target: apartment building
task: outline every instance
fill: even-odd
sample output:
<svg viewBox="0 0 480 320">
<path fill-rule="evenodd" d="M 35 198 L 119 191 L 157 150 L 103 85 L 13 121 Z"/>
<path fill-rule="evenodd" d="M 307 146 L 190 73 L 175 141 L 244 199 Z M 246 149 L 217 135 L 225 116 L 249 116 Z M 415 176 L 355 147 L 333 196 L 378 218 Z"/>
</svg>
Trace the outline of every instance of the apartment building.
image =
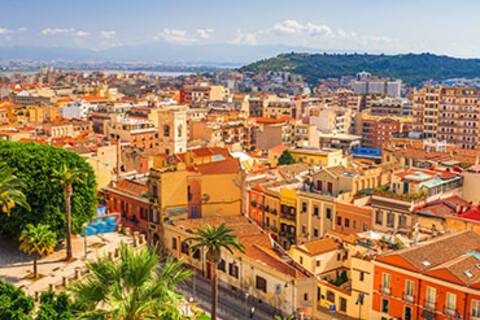
<svg viewBox="0 0 480 320">
<path fill-rule="evenodd" d="M 128 142 L 133 146 L 143 151 L 158 150 L 160 146 L 159 134 L 157 129 L 151 121 L 132 118 L 117 118 L 108 124 L 107 131 L 107 135 L 113 140 L 118 140 L 122 142 Z"/>
<path fill-rule="evenodd" d="M 458 147 L 465 149 L 476 149 L 480 140 L 480 125 L 479 121 L 480 99 L 480 90 L 458 87 L 445 87 L 441 86 L 435 87 L 427 86 L 414 91 L 414 116 L 417 120 L 414 129 L 415 131 L 424 133 L 426 138 L 434 138 L 438 140 L 443 140 Z"/>
<path fill-rule="evenodd" d="M 466 231 L 445 236 L 408 248 L 387 253 L 374 260 L 373 308 L 372 319 L 389 319 L 394 318 L 407 320 L 428 319 L 439 319 L 443 320 L 458 319 L 478 319 L 480 315 L 480 270 L 479 265 L 480 257 L 477 251 L 480 246 L 480 236 L 473 231 Z"/>
</svg>

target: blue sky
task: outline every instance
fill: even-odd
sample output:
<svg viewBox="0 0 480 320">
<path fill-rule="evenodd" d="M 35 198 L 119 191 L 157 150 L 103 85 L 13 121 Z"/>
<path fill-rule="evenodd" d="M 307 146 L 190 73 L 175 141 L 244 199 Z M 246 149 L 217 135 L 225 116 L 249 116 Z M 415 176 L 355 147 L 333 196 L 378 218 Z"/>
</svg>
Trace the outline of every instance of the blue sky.
<svg viewBox="0 0 480 320">
<path fill-rule="evenodd" d="M 395 53 L 404 52 L 430 52 L 467 57 L 480 57 L 480 1 L 468 0 L 339 0 L 334 1 L 314 0 L 188 0 L 80 0 L 1 0 L 0 46 L 25 45 L 75 47 L 99 50 L 119 46 L 161 42 L 167 42 L 180 45 L 213 44 L 229 43 L 247 45 L 279 44 L 328 50 Z"/>
</svg>

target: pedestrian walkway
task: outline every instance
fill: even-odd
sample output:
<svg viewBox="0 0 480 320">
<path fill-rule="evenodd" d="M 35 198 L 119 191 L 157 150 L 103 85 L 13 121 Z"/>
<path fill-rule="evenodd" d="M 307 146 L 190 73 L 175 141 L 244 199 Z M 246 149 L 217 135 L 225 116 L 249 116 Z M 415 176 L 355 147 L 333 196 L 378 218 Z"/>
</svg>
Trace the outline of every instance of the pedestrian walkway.
<svg viewBox="0 0 480 320">
<path fill-rule="evenodd" d="M 0 278 L 4 279 L 18 287 L 22 288 L 31 295 L 37 297 L 41 291 L 53 290 L 58 287 L 65 287 L 71 280 L 80 278 L 86 271 L 86 262 L 93 260 L 101 256 L 108 255 L 113 256 L 121 242 L 131 244 L 140 242 L 145 243 L 144 239 L 140 240 L 140 237 L 136 233 L 137 241 L 130 235 L 124 235 L 117 232 L 113 232 L 100 235 L 91 236 L 87 237 L 85 247 L 85 239 L 80 237 L 72 237 L 73 257 L 72 261 L 65 261 L 66 252 L 65 247 L 38 261 L 38 270 L 40 278 L 36 279 L 32 279 L 33 266 L 33 259 L 29 256 L 24 254 L 19 251 L 16 243 L 5 240 L 0 240 L 0 247 L 6 248 L 0 252 Z"/>
</svg>

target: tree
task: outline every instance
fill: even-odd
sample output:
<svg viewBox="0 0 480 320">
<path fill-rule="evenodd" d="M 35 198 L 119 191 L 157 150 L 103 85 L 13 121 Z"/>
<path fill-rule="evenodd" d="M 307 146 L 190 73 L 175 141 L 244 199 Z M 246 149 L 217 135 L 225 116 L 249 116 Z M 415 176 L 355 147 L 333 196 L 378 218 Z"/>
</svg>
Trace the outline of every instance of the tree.
<svg viewBox="0 0 480 320">
<path fill-rule="evenodd" d="M 38 309 L 35 320 L 68 320 L 72 319 L 72 304 L 69 297 L 65 292 L 61 292 L 57 294 L 51 291 L 41 293 L 40 302 L 40 306 Z"/>
<path fill-rule="evenodd" d="M 0 209 L 4 214 L 8 214 L 12 208 L 13 208 L 17 205 L 27 210 L 30 210 L 30 207 L 26 200 L 26 197 L 22 190 L 24 186 L 20 179 L 14 175 L 14 170 L 10 168 L 3 164 L 0 164 Z"/>
<path fill-rule="evenodd" d="M 83 179 L 87 177 L 86 173 L 82 172 L 77 168 L 73 168 L 69 169 L 65 163 L 61 168 L 61 169 L 54 172 L 53 181 L 51 182 L 58 183 L 64 190 L 65 202 L 66 224 L 66 260 L 71 260 L 73 256 L 72 249 L 71 238 L 72 234 L 71 225 L 71 200 L 73 189 L 74 184 L 78 184 Z"/>
<path fill-rule="evenodd" d="M 278 164 L 281 165 L 287 165 L 295 163 L 295 160 L 289 150 L 284 150 L 278 160 Z"/>
<path fill-rule="evenodd" d="M 123 244 L 120 247 L 120 259 L 116 262 L 106 256 L 86 265 L 90 271 L 90 275 L 83 281 L 73 286 L 72 290 L 76 304 L 84 313 L 90 316 L 108 315 L 111 319 L 126 320 L 157 319 L 180 319 L 179 302 L 182 297 L 175 292 L 175 288 L 178 283 L 191 276 L 191 272 L 183 269 L 181 261 L 168 260 L 164 263 L 160 264 L 155 248 L 143 248 L 137 251 Z"/>
<path fill-rule="evenodd" d="M 34 308 L 34 303 L 33 299 L 25 294 L 23 290 L 17 288 L 11 284 L 1 279 L 0 280 L 0 319 L 4 319 L 27 320 L 31 319 L 30 314 Z"/>
<path fill-rule="evenodd" d="M 17 177 L 24 184 L 22 189 L 31 208 L 30 211 L 19 205 L 11 209 L 8 215 L 0 214 L 0 235 L 6 236 L 13 239 L 18 239 L 22 231 L 27 224 L 46 224 L 55 233 L 58 240 L 64 239 L 66 226 L 65 203 L 64 190 L 60 185 L 52 184 L 55 172 L 61 170 L 64 165 L 71 169 L 76 169 L 86 173 L 86 177 L 74 185 L 75 190 L 71 198 L 71 221 L 73 233 L 79 233 L 83 224 L 91 219 L 95 212 L 97 200 L 96 193 L 96 181 L 94 173 L 90 165 L 80 156 L 71 151 L 46 145 L 18 142 L 0 141 L 0 159 L 7 167 L 12 169 Z"/>
<path fill-rule="evenodd" d="M 223 249 L 228 251 L 233 254 L 234 249 L 241 251 L 243 251 L 244 247 L 238 240 L 236 236 L 231 233 L 235 230 L 226 227 L 224 223 L 217 228 L 208 225 L 206 229 L 198 229 L 193 232 L 196 235 L 185 240 L 194 243 L 192 247 L 192 251 L 201 250 L 205 251 L 207 260 L 210 266 L 211 286 L 211 319 L 216 320 L 216 311 L 218 295 L 217 289 L 217 266 L 221 258 L 221 252 Z"/>
<path fill-rule="evenodd" d="M 57 242 L 55 234 L 50 230 L 48 226 L 44 225 L 39 225 L 35 226 L 31 224 L 26 226 L 19 239 L 20 243 L 20 250 L 25 253 L 33 256 L 33 275 L 36 279 L 38 276 L 37 262 L 38 258 L 49 254 L 53 252 Z"/>
</svg>

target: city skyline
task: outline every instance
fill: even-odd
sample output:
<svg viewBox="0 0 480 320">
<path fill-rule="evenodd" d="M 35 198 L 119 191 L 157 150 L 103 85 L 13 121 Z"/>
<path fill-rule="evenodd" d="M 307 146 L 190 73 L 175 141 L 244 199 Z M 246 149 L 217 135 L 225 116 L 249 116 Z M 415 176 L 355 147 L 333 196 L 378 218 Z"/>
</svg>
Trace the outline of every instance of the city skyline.
<svg viewBox="0 0 480 320">
<path fill-rule="evenodd" d="M 458 1 L 370 1 L 366 2 L 346 1 L 335 3 L 324 1 L 263 1 L 259 3 L 252 1 L 237 3 L 212 0 L 205 3 L 189 1 L 178 2 L 168 1 L 103 1 L 99 3 L 88 1 L 66 4 L 55 0 L 39 3 L 32 1 L 7 1 L 2 4 L 8 13 L 0 24 L 0 46 L 5 47 L 27 46 L 32 47 L 69 48 L 98 51 L 116 48 L 161 47 L 186 49 L 190 46 L 200 47 L 222 45 L 236 47 L 259 48 L 265 46 L 279 47 L 277 51 L 292 49 L 311 51 L 394 53 L 427 52 L 462 57 L 480 57 L 480 46 L 471 41 L 480 25 L 475 16 L 480 4 L 470 0 Z"/>
</svg>

